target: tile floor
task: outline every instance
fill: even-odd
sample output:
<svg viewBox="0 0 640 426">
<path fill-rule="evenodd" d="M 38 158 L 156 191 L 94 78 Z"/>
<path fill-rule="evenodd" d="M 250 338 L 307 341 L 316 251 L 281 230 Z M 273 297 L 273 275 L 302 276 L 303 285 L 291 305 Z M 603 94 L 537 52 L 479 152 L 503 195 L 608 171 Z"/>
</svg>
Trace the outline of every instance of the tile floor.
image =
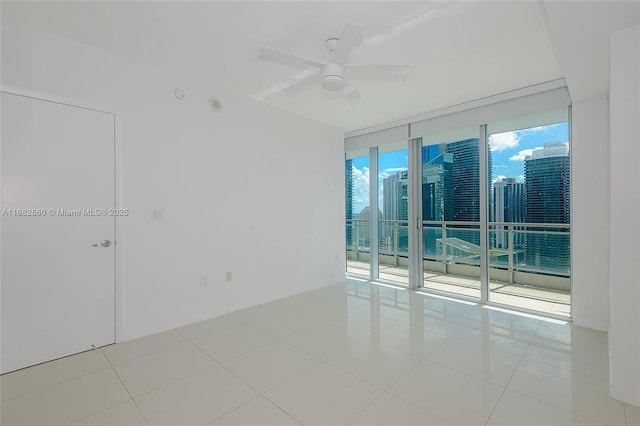
<svg viewBox="0 0 640 426">
<path fill-rule="evenodd" d="M 477 305 L 349 279 L 346 283 L 324 288 L 136 340 L 79 354 L 1 376 L 1 425 L 344 425 L 640 425 L 640 408 L 608 398 L 607 334 L 564 323 L 490 309 Z"/>
<path fill-rule="evenodd" d="M 492 302 L 558 316 L 570 317 L 570 294 L 566 292 L 553 290 L 540 287 L 517 285 L 511 285 L 498 281 L 490 281 L 490 298 Z M 481 295 L 480 279 L 425 271 L 424 276 L 424 288 L 479 299 Z M 379 268 L 379 279 L 404 285 L 408 285 L 408 271 L 406 267 L 396 267 L 382 264 Z M 369 277 L 369 264 L 350 260 L 347 264 L 347 272 L 356 276 Z"/>
</svg>

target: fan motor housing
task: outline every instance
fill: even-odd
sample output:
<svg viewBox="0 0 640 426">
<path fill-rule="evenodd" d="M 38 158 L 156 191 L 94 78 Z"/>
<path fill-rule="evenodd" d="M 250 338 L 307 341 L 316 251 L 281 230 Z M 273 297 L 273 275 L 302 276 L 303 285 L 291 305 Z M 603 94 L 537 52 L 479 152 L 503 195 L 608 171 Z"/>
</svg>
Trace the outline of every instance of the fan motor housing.
<svg viewBox="0 0 640 426">
<path fill-rule="evenodd" d="M 335 63 L 327 63 L 322 69 L 322 85 L 325 89 L 330 90 L 339 90 L 344 88 L 345 84 L 344 76 L 345 72 L 345 66 Z"/>
</svg>

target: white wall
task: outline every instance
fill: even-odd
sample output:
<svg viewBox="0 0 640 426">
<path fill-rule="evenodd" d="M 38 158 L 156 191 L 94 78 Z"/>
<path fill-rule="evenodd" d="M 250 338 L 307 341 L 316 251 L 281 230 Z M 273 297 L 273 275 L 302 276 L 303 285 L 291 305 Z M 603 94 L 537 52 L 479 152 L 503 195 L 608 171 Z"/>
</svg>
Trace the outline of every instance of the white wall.
<svg viewBox="0 0 640 426">
<path fill-rule="evenodd" d="M 610 321 L 609 344 L 610 372 L 610 394 L 615 398 L 640 406 L 640 211 L 640 170 L 638 163 L 640 156 L 640 27 L 636 25 L 613 33 L 611 38 L 610 97 L 610 233 L 611 240 L 610 265 Z"/>
<path fill-rule="evenodd" d="M 607 331 L 609 323 L 609 204 L 593 194 L 602 194 L 606 197 L 609 191 L 609 108 L 607 95 L 572 102 L 572 144 L 571 148 L 572 186 L 571 192 L 572 202 L 572 312 L 573 322 L 577 325 Z"/>
<path fill-rule="evenodd" d="M 121 252 L 120 301 L 121 337 L 127 340 L 344 280 L 344 176 L 343 131 L 286 113 L 229 92 L 223 82 L 195 81 L 184 75 L 172 75 L 84 45 L 3 21 L 2 30 L 2 87 L 86 106 L 98 107 L 116 113 L 123 207 L 129 208 L 133 215 L 119 222 L 118 248 Z M 207 99 L 214 94 L 224 101 L 224 111 L 216 114 L 208 108 Z M 175 86 L 186 90 L 187 100 L 178 102 L 173 95 Z M 163 210 L 164 221 L 152 221 L 152 210 Z M 233 283 L 224 283 L 225 271 L 233 271 Z M 207 275 L 207 287 L 200 287 L 200 275 Z"/>
</svg>

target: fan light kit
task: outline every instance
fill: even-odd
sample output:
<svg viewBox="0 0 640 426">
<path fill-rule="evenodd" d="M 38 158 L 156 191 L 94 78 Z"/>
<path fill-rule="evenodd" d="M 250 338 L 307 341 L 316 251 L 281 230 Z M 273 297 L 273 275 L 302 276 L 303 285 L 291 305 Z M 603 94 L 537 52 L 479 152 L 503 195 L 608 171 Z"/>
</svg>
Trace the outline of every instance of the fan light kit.
<svg viewBox="0 0 640 426">
<path fill-rule="evenodd" d="M 261 47 L 260 52 L 262 56 L 290 64 L 311 66 L 319 69 L 319 71 L 308 77 L 302 79 L 287 87 L 283 91 L 290 94 L 298 92 L 314 81 L 319 79 L 323 88 L 332 91 L 342 90 L 343 94 L 351 99 L 360 97 L 359 93 L 346 78 L 347 75 L 354 77 L 394 77 L 406 74 L 409 69 L 409 65 L 350 65 L 349 62 L 354 51 L 361 44 L 364 27 L 353 23 L 347 23 L 344 28 L 339 38 L 329 38 L 324 41 L 329 53 L 329 60 L 323 63 L 290 53 L 268 47 Z"/>
<path fill-rule="evenodd" d="M 344 75 L 346 70 L 344 66 L 334 63 L 328 63 L 322 67 L 322 77 L 321 81 L 324 88 L 330 90 L 336 90 L 343 89 L 345 85 Z"/>
</svg>

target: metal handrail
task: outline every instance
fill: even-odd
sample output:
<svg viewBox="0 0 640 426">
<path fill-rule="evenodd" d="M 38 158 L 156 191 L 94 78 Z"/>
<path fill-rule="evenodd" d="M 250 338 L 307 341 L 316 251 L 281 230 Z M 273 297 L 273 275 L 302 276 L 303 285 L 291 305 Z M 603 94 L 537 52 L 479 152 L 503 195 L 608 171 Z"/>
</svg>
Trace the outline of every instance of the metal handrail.
<svg viewBox="0 0 640 426">
<path fill-rule="evenodd" d="M 571 224 L 565 223 L 560 224 L 558 223 L 539 223 L 517 222 L 489 222 L 488 226 L 513 226 L 524 227 L 547 228 L 571 229 Z M 467 221 L 430 221 L 424 220 L 422 225 L 435 225 L 439 226 L 443 225 L 450 226 L 476 226 L 479 228 L 480 224 L 479 222 Z M 379 219 L 379 223 L 408 223 L 408 220 Z M 369 220 L 359 219 L 347 219 L 346 223 L 369 223 Z"/>
<path fill-rule="evenodd" d="M 570 224 L 546 223 L 506 222 L 489 222 L 489 233 L 507 233 L 507 245 L 505 255 L 509 256 L 507 265 L 493 264 L 489 267 L 508 270 L 509 282 L 513 282 L 513 274 L 518 271 L 548 274 L 558 276 L 569 277 L 571 273 L 552 268 L 537 268 L 523 264 L 518 265 L 514 264 L 514 254 L 523 252 L 514 248 L 514 234 L 530 234 L 557 236 L 570 236 Z M 446 252 L 447 239 L 452 237 L 447 235 L 447 231 L 480 232 L 479 223 L 470 221 L 423 221 L 423 229 L 441 230 L 440 241 L 445 252 L 440 256 L 423 256 L 423 260 L 441 261 L 443 265 L 443 272 L 447 273 L 447 263 L 455 263 L 476 265 L 475 262 L 461 262 L 462 258 L 458 258 L 452 262 L 453 257 L 449 257 Z M 379 219 L 380 227 L 391 228 L 391 235 L 393 242 L 389 241 L 389 235 L 385 236 L 385 242 L 380 242 L 379 254 L 392 257 L 396 266 L 400 258 L 408 258 L 408 250 L 399 250 L 398 239 L 400 229 L 408 229 L 408 221 L 402 220 Z M 369 221 L 361 219 L 347 219 L 345 223 L 353 229 L 354 247 L 347 247 L 348 251 L 359 253 L 369 253 L 369 244 L 360 244 L 367 241 L 369 232 L 368 227 Z M 490 249 L 494 251 L 500 248 Z M 359 236 L 363 236 L 362 241 Z"/>
</svg>

